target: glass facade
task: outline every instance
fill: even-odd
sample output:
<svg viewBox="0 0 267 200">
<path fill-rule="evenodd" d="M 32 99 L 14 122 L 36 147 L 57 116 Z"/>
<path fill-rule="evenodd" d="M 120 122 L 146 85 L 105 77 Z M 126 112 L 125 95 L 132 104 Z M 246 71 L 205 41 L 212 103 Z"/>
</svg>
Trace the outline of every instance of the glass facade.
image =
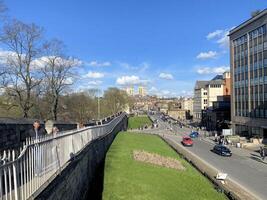
<svg viewBox="0 0 267 200">
<path fill-rule="evenodd" d="M 255 29 L 236 39 L 232 41 L 233 59 L 234 85 L 234 104 L 235 106 L 234 115 L 238 116 L 256 118 L 267 118 L 267 41 L 266 24 Z"/>
</svg>

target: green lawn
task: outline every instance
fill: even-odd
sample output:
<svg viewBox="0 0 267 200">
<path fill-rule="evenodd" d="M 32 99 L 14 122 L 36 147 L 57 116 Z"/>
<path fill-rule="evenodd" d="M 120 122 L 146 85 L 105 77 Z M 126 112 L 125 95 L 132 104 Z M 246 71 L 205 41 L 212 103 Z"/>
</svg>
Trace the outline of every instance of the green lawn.
<svg viewBox="0 0 267 200">
<path fill-rule="evenodd" d="M 177 155 L 166 143 L 156 136 L 133 133 L 121 132 L 118 135 L 111 146 L 107 154 L 105 164 L 103 200 L 108 200 L 165 200 L 207 200 L 205 199 L 216 200 L 225 199 L 224 195 L 216 191 L 211 183 L 194 168 L 188 163 Z M 175 158 L 181 161 L 186 168 L 186 171 L 179 171 L 149 164 L 138 162 L 134 160 L 132 154 L 133 150 L 144 150 L 152 153 L 156 153 L 161 155 Z"/>
<path fill-rule="evenodd" d="M 153 125 L 152 124 L 152 123 L 148 116 L 136 116 L 132 117 L 129 117 L 128 122 L 128 129 L 138 129 L 138 128 L 147 124 L 149 126 Z"/>
</svg>

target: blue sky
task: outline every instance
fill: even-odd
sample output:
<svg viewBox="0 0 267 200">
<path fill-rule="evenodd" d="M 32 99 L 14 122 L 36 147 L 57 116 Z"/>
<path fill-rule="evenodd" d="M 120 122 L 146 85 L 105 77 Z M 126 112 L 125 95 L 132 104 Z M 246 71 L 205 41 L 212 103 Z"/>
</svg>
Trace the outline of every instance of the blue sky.
<svg viewBox="0 0 267 200">
<path fill-rule="evenodd" d="M 40 1 L 34 0 L 5 0 L 6 5 L 9 9 L 8 15 L 28 23 L 33 22 L 43 27 L 47 38 L 58 38 L 66 44 L 68 54 L 77 58 L 83 62 L 80 67 L 81 79 L 76 83 L 75 88 L 83 89 L 93 87 L 104 89 L 111 86 L 122 87 L 131 84 L 136 85 L 145 84 L 150 94 L 157 94 L 167 96 L 191 95 L 196 80 L 211 78 L 229 67 L 229 53 L 226 34 L 233 27 L 248 19 L 252 10 L 267 8 L 267 0 L 155 0 L 77 0 L 44 0 Z"/>
</svg>

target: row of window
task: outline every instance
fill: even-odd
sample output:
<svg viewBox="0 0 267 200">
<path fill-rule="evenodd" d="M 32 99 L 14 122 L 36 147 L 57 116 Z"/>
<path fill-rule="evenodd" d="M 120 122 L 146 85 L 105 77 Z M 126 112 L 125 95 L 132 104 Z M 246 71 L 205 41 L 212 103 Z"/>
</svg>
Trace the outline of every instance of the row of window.
<svg viewBox="0 0 267 200">
<path fill-rule="evenodd" d="M 267 50 L 267 42 L 262 43 L 264 44 L 259 44 L 255 46 L 250 48 L 250 55 L 257 54 L 257 53 L 261 53 L 263 51 Z M 248 51 L 246 47 L 244 50 L 238 51 L 239 50 L 234 51 L 234 58 L 235 60 L 239 60 L 245 58 L 249 57 L 248 56 Z"/>
<path fill-rule="evenodd" d="M 240 116 L 254 118 L 265 118 L 266 120 L 267 116 L 267 109 L 254 109 L 254 110 L 250 112 L 246 109 L 241 110 L 243 111 L 237 110 L 236 109 L 236 113 L 235 111 L 236 116 Z"/>
<path fill-rule="evenodd" d="M 221 85 L 219 84 L 211 84 L 210 87 L 213 88 L 221 88 Z"/>
<path fill-rule="evenodd" d="M 250 55 L 249 59 L 248 58 L 247 55 L 245 58 L 236 60 L 233 62 L 234 66 L 234 68 L 237 68 L 243 66 L 247 66 L 248 64 L 249 63 L 250 65 L 251 66 L 255 65 L 259 66 L 258 65 L 262 66 L 263 65 L 267 65 L 267 51 L 263 51 L 263 53 L 255 55 Z M 251 61 L 249 62 L 248 63 L 248 60 Z"/>
<path fill-rule="evenodd" d="M 261 62 L 257 62 L 259 63 L 254 63 L 254 65 L 252 66 L 250 66 L 250 70 L 248 70 L 248 66 L 244 66 L 235 68 L 234 73 L 235 74 L 240 74 L 246 72 L 255 70 L 259 69 L 260 70 L 264 68 L 267 68 L 267 63 L 266 64 L 262 65 L 264 64 Z M 266 62 L 267 62 L 267 58 L 266 60 L 265 58 Z"/>
<path fill-rule="evenodd" d="M 249 40 L 251 40 L 258 37 L 263 35 L 266 34 L 266 25 L 264 25 L 250 32 L 249 33 Z M 244 35 L 233 41 L 234 48 L 235 47 L 239 46 L 247 42 L 247 34 Z"/>
<path fill-rule="evenodd" d="M 263 93 L 265 94 L 251 94 L 251 98 L 250 100 L 252 104 L 252 101 L 258 102 L 257 105 L 257 107 L 259 103 L 260 105 L 260 101 L 261 103 L 264 99 L 267 100 L 267 93 Z M 248 100 L 249 96 L 247 94 L 245 95 L 239 95 L 237 96 L 236 94 L 236 102 L 246 102 Z"/>
<path fill-rule="evenodd" d="M 250 83 L 251 86 L 256 86 L 260 84 L 267 84 L 267 76 L 261 77 L 259 77 L 253 78 L 253 76 L 251 76 Z M 248 86 L 248 82 L 247 78 L 246 80 L 241 80 L 239 81 L 235 79 L 234 88 L 237 88 L 244 87 Z"/>
<path fill-rule="evenodd" d="M 263 93 L 264 91 L 267 92 L 267 82 L 266 84 L 262 85 L 264 84 L 256 86 L 250 86 L 250 92 L 253 93 L 253 92 L 257 93 L 260 92 L 258 93 Z M 243 87 L 245 88 L 240 88 L 233 90 L 236 92 L 234 93 L 238 95 L 240 94 L 244 94 L 248 93 L 248 87 Z"/>
<path fill-rule="evenodd" d="M 266 33 L 266 25 L 264 25 L 250 32 L 249 33 L 249 38 L 252 39 L 262 35 Z"/>
<path fill-rule="evenodd" d="M 248 137 L 255 136 L 259 136 L 261 132 L 261 128 L 259 127 L 250 127 L 243 125 L 235 125 L 235 133 L 241 136 Z"/>
</svg>

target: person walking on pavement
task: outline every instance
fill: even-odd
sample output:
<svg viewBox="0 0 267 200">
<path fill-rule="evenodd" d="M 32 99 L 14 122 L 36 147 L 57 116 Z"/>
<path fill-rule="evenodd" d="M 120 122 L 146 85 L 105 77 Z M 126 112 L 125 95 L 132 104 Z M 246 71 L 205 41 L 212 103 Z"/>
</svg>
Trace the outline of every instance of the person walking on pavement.
<svg viewBox="0 0 267 200">
<path fill-rule="evenodd" d="M 265 151 L 264 147 L 261 146 L 260 149 L 260 154 L 263 161 L 265 158 Z"/>
</svg>

